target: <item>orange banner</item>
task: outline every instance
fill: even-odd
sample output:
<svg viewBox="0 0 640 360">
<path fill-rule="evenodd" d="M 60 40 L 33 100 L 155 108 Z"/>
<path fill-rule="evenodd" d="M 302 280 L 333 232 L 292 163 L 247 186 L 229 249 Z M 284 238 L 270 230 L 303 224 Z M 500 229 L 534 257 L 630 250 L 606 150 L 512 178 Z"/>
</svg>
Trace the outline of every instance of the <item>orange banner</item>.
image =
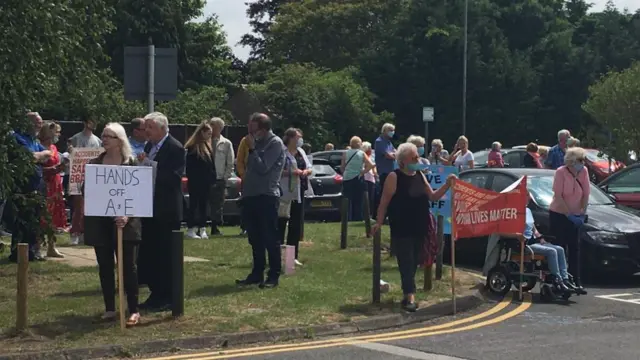
<svg viewBox="0 0 640 360">
<path fill-rule="evenodd" d="M 523 233 L 525 225 L 525 211 L 528 201 L 528 193 L 526 187 L 526 177 L 523 177 L 500 193 L 476 187 L 464 181 L 456 179 L 453 186 L 453 235 L 455 239 L 487 236 L 495 233 Z"/>
</svg>

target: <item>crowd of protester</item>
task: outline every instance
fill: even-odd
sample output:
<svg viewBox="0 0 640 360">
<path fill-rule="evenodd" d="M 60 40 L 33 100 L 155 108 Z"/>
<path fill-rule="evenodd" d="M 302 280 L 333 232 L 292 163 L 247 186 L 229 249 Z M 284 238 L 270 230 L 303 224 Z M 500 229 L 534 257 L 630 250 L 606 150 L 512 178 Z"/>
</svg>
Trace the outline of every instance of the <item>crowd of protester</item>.
<svg viewBox="0 0 640 360">
<path fill-rule="evenodd" d="M 104 320 L 115 320 L 115 282 L 114 277 L 115 227 L 123 228 L 124 251 L 122 260 L 129 313 L 128 326 L 134 326 L 140 322 L 140 310 L 163 311 L 170 308 L 172 299 L 171 289 L 170 242 L 172 231 L 180 229 L 183 216 L 182 175 L 187 174 L 190 199 L 186 237 L 202 239 L 221 234 L 226 185 L 235 168 L 242 185 L 240 202 L 242 232 L 247 234 L 252 250 L 253 264 L 251 272 L 243 279 L 235 280 L 238 286 L 258 285 L 263 288 L 278 287 L 281 270 L 281 243 L 295 247 L 295 264 L 300 267 L 299 244 L 302 236 L 305 197 L 314 193 L 309 180 L 312 169 L 302 131 L 296 128 L 287 129 L 281 138 L 273 132 L 271 119 L 266 114 L 254 113 L 248 121 L 248 134 L 240 141 L 236 158 L 231 141 L 223 136 L 224 121 L 216 117 L 202 122 L 184 145 L 169 134 L 169 122 L 166 116 L 157 112 L 131 120 L 132 132 L 130 137 L 119 123 L 108 123 L 99 137 L 94 134 L 96 121 L 85 118 L 83 130 L 69 139 L 69 154 L 76 148 L 103 148 L 104 152 L 89 163 L 128 166 L 155 166 L 153 217 L 141 219 L 122 217 L 111 218 L 85 217 L 83 213 L 83 194 L 71 195 L 71 225 L 68 229 L 64 198 L 64 174 L 69 172 L 68 154 L 60 154 L 56 147 L 61 131 L 60 125 L 52 121 L 43 121 L 39 113 L 29 112 L 27 116 L 31 131 L 12 133 L 18 144 L 30 151 L 37 166 L 34 174 L 16 193 L 46 198 L 45 208 L 18 208 L 9 218 L 13 233 L 10 260 L 16 261 L 16 243 L 29 243 L 29 260 L 41 260 L 39 244 L 47 243 L 47 257 L 63 257 L 55 247 L 56 234 L 69 230 L 72 243 L 94 246 L 105 305 Z M 376 221 L 373 232 L 382 227 L 388 215 L 393 249 L 399 266 L 404 297 L 401 305 L 408 311 L 415 311 L 415 276 L 426 238 L 434 231 L 429 202 L 439 200 L 450 187 L 455 176 L 450 176 L 445 185 L 434 191 L 425 177 L 429 164 L 455 166 L 461 171 L 474 168 L 475 162 L 466 137 L 461 135 L 450 153 L 440 139 L 433 139 L 428 151 L 425 138 L 413 134 L 396 149 L 394 143 L 395 125 L 386 123 L 373 145 L 357 136 L 352 137 L 343 155 L 340 167 L 343 177 L 343 196 L 349 199 L 349 221 L 363 221 L 363 212 L 368 211 Z M 558 144 L 548 149 L 533 143 L 526 145 L 525 167 L 554 169 L 553 200 L 550 211 L 550 232 L 568 246 L 568 268 L 577 266 L 576 247 L 578 243 L 575 227 L 583 219 L 588 205 L 589 181 L 588 171 L 584 166 L 585 152 L 567 130 L 558 131 Z M 486 166 L 505 167 L 500 142 L 493 142 Z M 35 215 L 41 222 L 41 230 L 29 228 L 20 219 Z M 152 293 L 145 302 L 138 304 L 138 287 L 146 284 Z M 574 280 L 563 276 L 567 287 L 581 288 L 578 277 Z M 370 209 L 362 208 L 364 195 L 369 198 Z M 325 151 L 335 150 L 331 143 L 325 145 Z"/>
</svg>

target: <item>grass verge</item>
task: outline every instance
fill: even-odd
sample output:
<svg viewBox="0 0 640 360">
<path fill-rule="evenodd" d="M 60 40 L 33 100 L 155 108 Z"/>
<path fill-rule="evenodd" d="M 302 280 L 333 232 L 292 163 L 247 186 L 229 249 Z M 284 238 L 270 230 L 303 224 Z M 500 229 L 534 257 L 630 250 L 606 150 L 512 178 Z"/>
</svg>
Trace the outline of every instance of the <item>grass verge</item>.
<svg viewBox="0 0 640 360">
<path fill-rule="evenodd" d="M 373 315 L 400 311 L 398 303 L 401 299 L 400 279 L 396 261 L 383 254 L 382 279 L 390 283 L 390 291 L 383 295 L 382 304 L 375 306 L 371 304 L 371 239 L 364 237 L 364 227 L 360 224 L 349 224 L 348 250 L 340 250 L 340 223 L 305 224 L 306 241 L 301 243 L 300 258 L 304 265 L 291 276 L 283 276 L 279 287 L 271 290 L 261 290 L 257 288 L 237 289 L 233 280 L 243 278 L 249 273 L 251 266 L 250 248 L 245 237 L 229 236 L 238 232 L 237 228 L 222 228 L 227 235 L 206 240 L 185 240 L 185 255 L 204 258 L 210 261 L 185 264 L 185 317 L 175 320 L 168 314 L 143 314 L 141 326 L 121 332 L 117 323 L 100 324 L 95 321 L 103 309 L 97 266 L 78 268 L 52 261 L 30 264 L 29 287 L 29 336 L 16 337 L 11 335 L 15 324 L 15 293 L 16 265 L 7 263 L 5 251 L 0 262 L 0 327 L 0 353 L 118 344 L 124 345 L 147 340 L 169 339 L 183 337 L 311 325 L 352 320 Z M 420 305 L 424 307 L 450 298 L 449 268 L 445 267 L 443 281 L 434 281 L 434 290 L 417 294 Z M 460 293 L 468 292 L 477 283 L 477 279 L 458 271 L 457 286 Z M 424 279 L 420 269 L 415 280 L 420 288 Z M 68 246 L 68 238 L 64 235 L 59 241 L 60 246 Z M 145 301 L 148 291 L 141 288 L 140 301 Z M 384 229 L 383 242 L 388 241 L 388 229 Z"/>
</svg>

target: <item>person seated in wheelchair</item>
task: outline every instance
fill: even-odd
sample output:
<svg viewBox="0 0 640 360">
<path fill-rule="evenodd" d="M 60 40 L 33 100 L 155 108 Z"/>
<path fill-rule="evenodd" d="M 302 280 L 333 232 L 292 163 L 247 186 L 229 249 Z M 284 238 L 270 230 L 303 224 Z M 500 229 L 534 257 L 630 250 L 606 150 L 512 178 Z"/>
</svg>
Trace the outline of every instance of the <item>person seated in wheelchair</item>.
<svg viewBox="0 0 640 360">
<path fill-rule="evenodd" d="M 555 282 L 559 290 L 566 291 L 576 291 L 571 283 L 564 248 L 560 246 L 552 244 L 546 241 L 538 231 L 535 226 L 533 215 L 530 209 L 526 208 L 525 228 L 523 233 L 518 236 L 519 240 L 533 250 L 534 254 L 539 254 L 545 257 L 550 272 L 554 277 Z"/>
</svg>

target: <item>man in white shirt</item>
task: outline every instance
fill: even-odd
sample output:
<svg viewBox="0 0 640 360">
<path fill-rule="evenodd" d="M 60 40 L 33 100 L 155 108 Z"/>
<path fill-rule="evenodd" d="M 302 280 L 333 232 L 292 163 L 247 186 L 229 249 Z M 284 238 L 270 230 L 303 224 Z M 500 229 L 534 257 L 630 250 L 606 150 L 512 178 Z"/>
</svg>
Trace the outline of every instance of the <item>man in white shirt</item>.
<svg viewBox="0 0 640 360">
<path fill-rule="evenodd" d="M 223 224 L 223 209 L 226 196 L 226 187 L 227 181 L 232 175 L 234 168 L 234 158 L 235 156 L 233 146 L 230 140 L 221 135 L 225 125 L 223 120 L 217 116 L 208 121 L 212 129 L 212 136 L 211 141 L 213 157 L 215 162 L 215 167 L 217 175 L 217 181 L 212 185 L 211 196 L 211 215 L 212 213 L 211 235 L 222 235 L 218 227 Z"/>
</svg>

